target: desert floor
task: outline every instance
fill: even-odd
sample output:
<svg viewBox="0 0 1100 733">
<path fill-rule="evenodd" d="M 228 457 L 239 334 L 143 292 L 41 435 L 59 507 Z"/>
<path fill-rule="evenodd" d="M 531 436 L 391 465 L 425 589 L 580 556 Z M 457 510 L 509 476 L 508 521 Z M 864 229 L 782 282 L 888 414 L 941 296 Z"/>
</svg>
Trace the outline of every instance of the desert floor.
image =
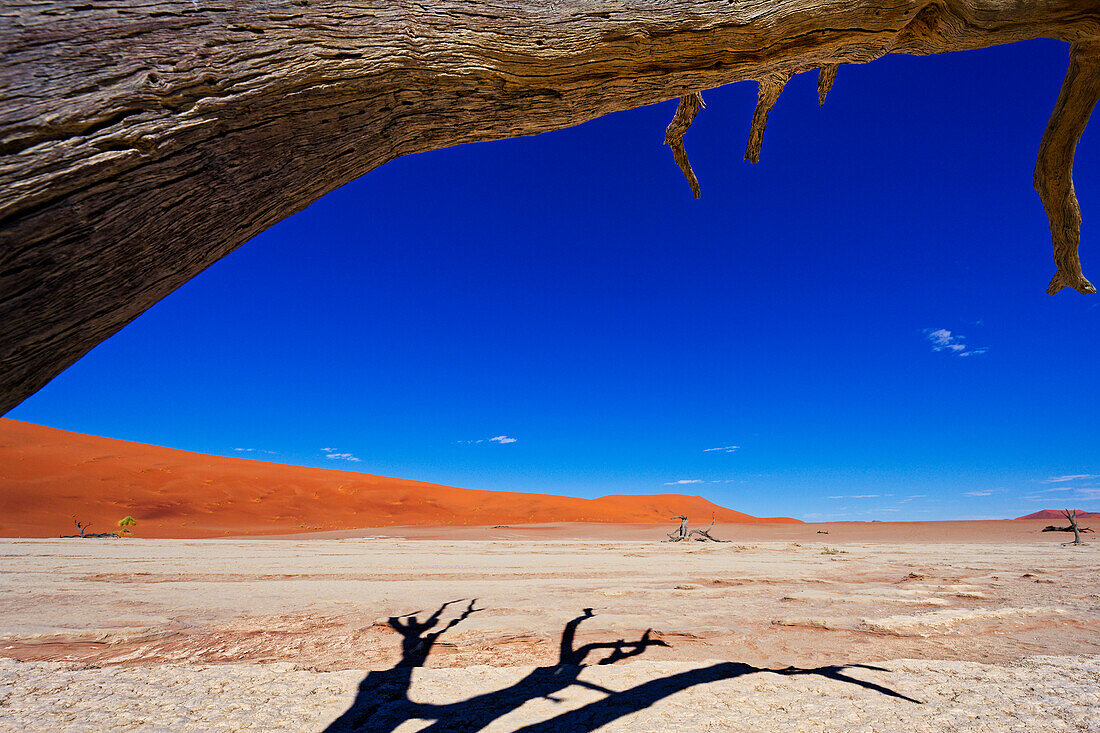
<svg viewBox="0 0 1100 733">
<path fill-rule="evenodd" d="M 975 542 L 855 525 L 804 525 L 805 538 L 758 538 L 741 525 L 720 526 L 713 534 L 739 538 L 728 544 L 660 544 L 660 527 L 482 528 L 482 539 L 465 539 L 472 530 L 416 529 L 429 539 L 405 539 L 394 529 L 339 539 L 111 540 L 1 540 L 0 548 L 0 731 L 136 730 L 587 731 L 597 730 L 814 731 L 1100 731 L 1100 543 L 1065 549 L 1054 536 L 1003 522 L 1002 537 L 979 533 Z"/>
</svg>

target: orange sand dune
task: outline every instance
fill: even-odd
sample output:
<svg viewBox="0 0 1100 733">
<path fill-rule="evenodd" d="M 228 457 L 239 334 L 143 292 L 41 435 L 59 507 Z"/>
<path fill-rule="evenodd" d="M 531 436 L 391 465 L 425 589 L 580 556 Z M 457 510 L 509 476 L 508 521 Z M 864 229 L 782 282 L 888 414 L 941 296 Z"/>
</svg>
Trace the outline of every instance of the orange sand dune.
<svg viewBox="0 0 1100 733">
<path fill-rule="evenodd" d="M 713 510 L 719 522 L 794 523 L 790 518 L 760 519 L 718 506 L 702 498 L 680 495 L 610 496 L 592 500 L 558 496 L 463 489 L 410 480 L 207 455 L 69 432 L 7 419 L 0 419 L 0 537 L 45 537 L 74 533 L 73 517 L 92 523 L 91 532 L 112 531 L 120 518 L 131 514 L 137 521 L 136 536 L 193 538 L 226 535 L 281 533 L 405 525 L 485 525 L 566 522 L 629 523 L 669 521 L 669 516 L 681 514 L 705 521 Z"/>
</svg>

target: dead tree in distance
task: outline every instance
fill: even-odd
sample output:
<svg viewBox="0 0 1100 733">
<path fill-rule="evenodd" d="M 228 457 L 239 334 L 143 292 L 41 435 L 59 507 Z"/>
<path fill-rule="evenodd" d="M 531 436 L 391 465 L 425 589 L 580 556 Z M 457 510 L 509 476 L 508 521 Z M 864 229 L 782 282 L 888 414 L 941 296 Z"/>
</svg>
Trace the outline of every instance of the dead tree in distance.
<svg viewBox="0 0 1100 733">
<path fill-rule="evenodd" d="M 119 538 L 118 534 L 113 532 L 103 533 L 86 533 L 87 528 L 90 527 L 91 523 L 82 523 L 74 517 L 74 523 L 80 533 L 76 535 L 60 536 L 60 538 Z"/>
<path fill-rule="evenodd" d="M 712 511 L 712 524 L 705 530 L 696 528 L 689 530 L 687 526 L 688 518 L 682 515 L 676 516 L 671 518 L 682 520 L 678 530 L 672 533 L 667 533 L 669 539 L 664 542 L 678 542 L 694 538 L 695 541 L 730 542 L 726 540 L 717 539 L 709 534 L 714 525 L 715 521 L 715 516 Z"/>
<path fill-rule="evenodd" d="M 1080 527 L 1077 521 L 1077 510 L 1071 511 L 1067 509 L 1062 513 L 1070 523 L 1067 527 L 1058 527 L 1050 524 L 1041 531 L 1046 532 L 1073 532 L 1075 538 L 1072 542 L 1062 543 L 1063 546 L 1070 545 L 1083 545 L 1081 538 L 1081 534 L 1087 532 L 1093 532 L 1092 528 Z"/>
</svg>

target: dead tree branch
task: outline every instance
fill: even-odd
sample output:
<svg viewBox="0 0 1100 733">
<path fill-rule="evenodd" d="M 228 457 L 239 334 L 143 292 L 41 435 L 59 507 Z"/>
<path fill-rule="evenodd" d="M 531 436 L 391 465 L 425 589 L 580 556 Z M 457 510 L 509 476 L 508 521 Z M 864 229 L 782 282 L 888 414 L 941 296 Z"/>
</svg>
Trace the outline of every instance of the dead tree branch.
<svg viewBox="0 0 1100 733">
<path fill-rule="evenodd" d="M 820 68 L 819 99 L 837 64 L 867 63 L 889 53 L 938 54 L 1048 37 L 1074 44 L 1070 70 L 1043 147 L 1038 185 L 1049 214 L 1058 268 L 1051 290 L 1066 285 L 1089 291 L 1077 261 L 1078 214 L 1069 179 L 1073 147 L 1096 96 L 1096 44 L 1100 37 L 1100 0 L 744 0 L 655 0 L 639 3 L 437 0 L 429 4 L 373 0 L 245 0 L 203 4 L 185 0 L 85 2 L 74 0 L 6 0 L 0 22 L 0 412 L 5 413 L 148 308 L 248 240 L 329 192 L 398 157 L 450 146 L 562 129 L 612 112 L 679 98 L 737 81 L 763 80 L 747 153 L 757 160 L 769 109 L 787 77 Z"/>
<path fill-rule="evenodd" d="M 758 163 L 763 141 L 763 136 L 767 125 L 769 113 L 781 94 L 787 82 L 790 78 L 791 74 L 778 74 L 770 78 L 758 81 L 758 97 L 751 124 L 750 133 L 744 158 L 753 164 Z"/>
<path fill-rule="evenodd" d="M 1038 192 L 1048 216 L 1057 270 L 1046 291 L 1053 295 L 1064 287 L 1070 287 L 1082 293 L 1096 293 L 1096 288 L 1083 275 L 1079 255 L 1081 212 L 1073 185 L 1072 174 L 1076 145 L 1100 96 L 1100 42 L 1082 42 L 1071 45 L 1069 67 L 1051 117 L 1041 141 L 1034 177 L 1034 187 Z"/>
<path fill-rule="evenodd" d="M 823 106 L 826 100 L 827 96 L 835 81 L 838 71 L 839 66 L 836 64 L 829 64 L 819 68 L 818 85 L 818 98 L 819 106 Z"/>
<path fill-rule="evenodd" d="M 712 521 L 710 526 L 705 530 L 699 529 L 697 528 L 690 531 L 689 535 L 700 535 L 695 539 L 698 541 L 729 542 L 728 540 L 720 540 L 715 538 L 710 535 L 710 532 L 713 528 L 715 521 L 715 515 L 712 511 Z"/>
<path fill-rule="evenodd" d="M 683 142 L 683 136 L 690 127 L 698 112 L 705 107 L 701 94 L 697 92 L 680 98 L 674 117 L 666 129 L 665 142 L 672 150 L 674 159 L 686 178 L 696 199 L 702 197 L 698 181 L 689 161 Z"/>
</svg>

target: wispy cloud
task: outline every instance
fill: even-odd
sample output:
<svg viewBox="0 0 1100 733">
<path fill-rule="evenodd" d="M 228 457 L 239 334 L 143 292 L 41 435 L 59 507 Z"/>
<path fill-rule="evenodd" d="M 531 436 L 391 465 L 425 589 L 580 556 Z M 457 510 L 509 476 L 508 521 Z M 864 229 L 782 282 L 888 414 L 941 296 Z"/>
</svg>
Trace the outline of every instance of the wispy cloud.
<svg viewBox="0 0 1100 733">
<path fill-rule="evenodd" d="M 1077 474 L 1075 475 L 1066 475 L 1050 477 L 1041 481 L 1041 483 L 1058 483 L 1082 480 L 1088 480 L 1100 478 L 1100 475 L 1088 474 Z"/>
<path fill-rule="evenodd" d="M 892 494 L 863 494 L 861 495 L 845 495 L 829 496 L 826 498 L 835 500 L 840 499 L 857 499 L 880 498 L 886 496 L 892 496 Z"/>
<path fill-rule="evenodd" d="M 263 454 L 276 455 L 278 454 L 274 451 L 260 449 L 236 447 L 232 450 L 239 452 L 261 453 Z"/>
<path fill-rule="evenodd" d="M 718 451 L 726 453 L 733 453 L 739 450 L 740 446 L 734 445 L 718 447 L 704 449 L 703 453 L 704 452 L 716 452 Z"/>
<path fill-rule="evenodd" d="M 1084 487 L 1072 489 L 1068 492 L 1054 496 L 1037 494 L 1020 497 L 1025 500 L 1048 504 L 1065 502 L 1090 501 L 1100 500 L 1100 487 Z"/>
<path fill-rule="evenodd" d="M 1078 499 L 1096 499 L 1100 498 L 1100 487 L 1082 487 L 1071 493 L 1063 495 L 1061 498 Z"/>
<path fill-rule="evenodd" d="M 350 453 L 344 452 L 337 452 L 337 449 L 333 448 L 321 448 L 322 451 L 327 459 L 338 460 L 342 460 L 352 462 L 361 462 L 359 458 Z"/>
<path fill-rule="evenodd" d="M 971 348 L 965 342 L 966 337 L 960 334 L 953 334 L 950 330 L 942 329 L 925 329 L 924 333 L 931 345 L 933 351 L 938 352 L 945 351 L 961 357 L 966 357 L 986 353 L 987 348 Z"/>
<path fill-rule="evenodd" d="M 470 445 L 479 444 L 489 442 L 500 444 L 508 444 L 517 442 L 518 439 L 512 438 L 505 435 L 500 435 L 486 439 L 464 440 L 455 441 L 458 442 L 456 443 Z"/>
<path fill-rule="evenodd" d="M 977 491 L 964 492 L 964 495 L 970 497 L 980 497 L 989 496 L 995 493 L 994 491 L 990 490 L 979 490 Z"/>
<path fill-rule="evenodd" d="M 663 485 L 674 485 L 697 484 L 706 483 L 706 481 L 699 479 L 682 479 L 677 481 L 667 482 Z"/>
</svg>

